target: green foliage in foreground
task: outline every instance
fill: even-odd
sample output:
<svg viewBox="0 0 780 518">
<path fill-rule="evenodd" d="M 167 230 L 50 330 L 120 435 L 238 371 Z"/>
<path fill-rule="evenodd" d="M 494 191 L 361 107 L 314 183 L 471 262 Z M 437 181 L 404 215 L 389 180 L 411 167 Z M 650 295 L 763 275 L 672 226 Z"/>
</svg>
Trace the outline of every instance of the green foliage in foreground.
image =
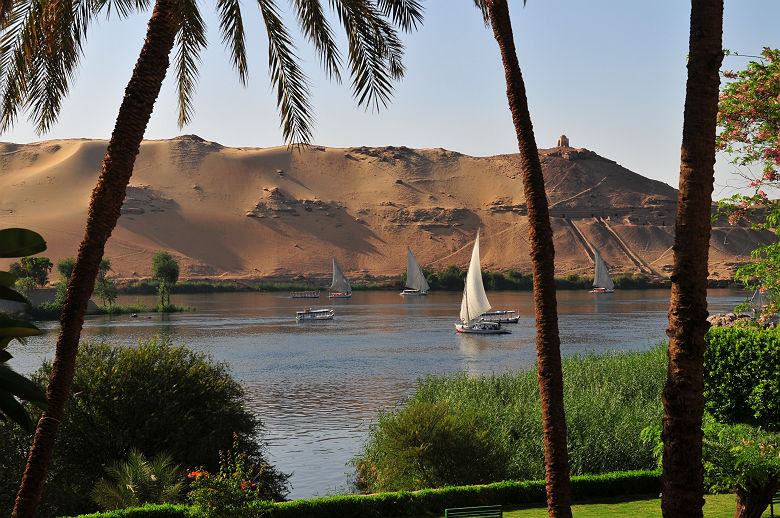
<svg viewBox="0 0 780 518">
<path fill-rule="evenodd" d="M 278 503 L 263 516 L 271 518 L 349 518 L 442 515 L 445 508 L 494 504 L 509 505 L 540 504 L 546 501 L 545 484 L 543 480 L 522 482 L 508 481 L 479 486 L 464 486 L 414 492 L 407 491 L 369 495 L 346 495 Z M 628 495 L 657 494 L 660 490 L 660 471 L 634 471 L 598 475 L 574 476 L 571 481 L 572 498 L 576 500 L 613 497 Z M 147 518 L 202 517 L 198 509 L 190 507 L 165 505 L 86 515 L 77 518 Z"/>
<path fill-rule="evenodd" d="M 48 403 L 44 391 L 25 377 L 14 371 L 7 362 L 14 357 L 6 350 L 12 340 L 17 340 L 23 343 L 26 337 L 40 335 L 41 331 L 35 325 L 20 319 L 13 319 L 0 312 L 0 423 L 5 423 L 9 419 L 28 431 L 32 431 L 34 427 L 33 422 L 19 399 L 29 401 L 41 408 L 47 408 Z M 0 229 L 0 258 L 13 258 L 25 255 L 38 253 L 46 249 L 45 241 L 38 233 L 29 230 L 17 228 Z M 24 296 L 12 288 L 17 279 L 12 272 L 0 271 L 0 300 L 27 303 Z"/>
<path fill-rule="evenodd" d="M 170 456 L 166 454 L 159 454 L 150 460 L 136 450 L 130 450 L 127 460 L 113 463 L 105 468 L 106 477 L 98 481 L 90 493 L 92 499 L 102 510 L 113 510 L 139 506 L 148 503 L 180 503 L 185 484 L 184 471 L 178 466 L 173 464 Z"/>
<path fill-rule="evenodd" d="M 53 460 L 43 497 L 41 516 L 73 514 L 97 509 L 88 496 L 91 490 L 104 473 L 104 466 L 126 459 L 129 451 L 136 449 L 150 459 L 161 453 L 169 453 L 173 462 L 185 468 L 200 466 L 212 470 L 218 469 L 220 450 L 230 449 L 237 433 L 239 447 L 255 465 L 264 465 L 265 459 L 261 421 L 246 407 L 244 390 L 230 375 L 227 364 L 214 362 L 210 356 L 171 344 L 167 339 L 154 338 L 141 342 L 135 346 L 116 346 L 106 343 L 85 342 L 79 348 L 73 387 L 59 431 Z M 10 514 L 15 493 L 19 485 L 32 437 L 0 424 L 0 515 Z M 274 499 L 282 499 L 286 493 L 287 476 L 266 465 L 262 480 Z M 32 379 L 42 385 L 48 378 L 52 365 L 46 362 Z"/>
<path fill-rule="evenodd" d="M 766 487 L 776 487 L 780 472 L 780 433 L 767 432 L 759 428 L 743 424 L 733 425 L 726 425 L 719 423 L 713 423 L 704 428 L 703 452 L 705 472 L 705 483 L 712 492 L 722 492 L 741 491 L 745 492 L 758 491 Z"/>
<path fill-rule="evenodd" d="M 429 377 L 420 381 L 415 393 L 403 407 L 379 415 L 359 456 L 352 461 L 357 470 L 359 489 L 369 492 L 414 489 L 464 483 L 487 483 L 506 478 L 524 480 L 541 479 L 544 475 L 541 412 L 536 371 L 530 370 L 473 378 L 464 373 Z M 661 393 L 666 377 L 666 355 L 664 346 L 660 345 L 649 351 L 599 355 L 591 354 L 563 359 L 564 383 L 568 430 L 569 458 L 573 475 L 655 467 L 652 445 L 643 443 L 639 435 L 643 428 L 660 422 L 662 417 Z"/>
<path fill-rule="evenodd" d="M 780 333 L 774 329 L 761 329 L 753 327 L 712 328 L 706 335 L 707 347 L 704 360 L 704 386 L 705 408 L 717 421 L 729 424 L 744 423 L 762 427 L 768 430 L 780 431 Z"/>
</svg>

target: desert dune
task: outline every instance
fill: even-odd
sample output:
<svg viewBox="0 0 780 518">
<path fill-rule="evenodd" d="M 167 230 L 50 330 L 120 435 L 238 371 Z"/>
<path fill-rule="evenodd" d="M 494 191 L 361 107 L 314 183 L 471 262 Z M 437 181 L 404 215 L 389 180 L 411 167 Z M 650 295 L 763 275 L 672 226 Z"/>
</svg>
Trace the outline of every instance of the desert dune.
<svg viewBox="0 0 780 518">
<path fill-rule="evenodd" d="M 376 148 L 230 148 L 189 135 L 165 141 L 143 141 L 120 220 L 105 250 L 115 276 L 124 280 L 151 276 L 151 255 L 164 248 L 180 259 L 182 279 L 329 279 L 332 257 L 336 257 L 350 280 L 385 279 L 405 272 L 407 244 L 425 269 L 468 265 L 474 235 L 481 228 L 482 267 L 491 271 L 530 271 L 525 205 L 517 155 L 473 157 L 442 149 Z M 559 147 L 539 150 L 548 191 L 555 242 L 557 275 L 593 273 L 592 248 L 598 249 L 613 273 L 641 273 L 659 277 L 670 274 L 677 190 L 663 183 L 648 179 L 588 150 Z M 90 194 L 96 183 L 107 141 L 71 139 L 25 144 L 0 143 L 0 225 L 26 227 L 41 233 L 49 244 L 45 255 L 55 261 L 75 254 L 83 233 Z M 730 279 L 738 265 L 749 260 L 750 251 L 775 236 L 718 220 L 713 229 L 710 253 L 710 276 L 715 279 Z"/>
</svg>

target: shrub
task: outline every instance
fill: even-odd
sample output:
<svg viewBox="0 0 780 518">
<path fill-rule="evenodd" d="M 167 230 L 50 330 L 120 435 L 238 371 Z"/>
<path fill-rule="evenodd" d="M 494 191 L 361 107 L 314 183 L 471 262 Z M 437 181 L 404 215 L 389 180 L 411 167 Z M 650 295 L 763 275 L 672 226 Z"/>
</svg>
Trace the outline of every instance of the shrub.
<svg viewBox="0 0 780 518">
<path fill-rule="evenodd" d="M 220 467 L 218 472 L 212 474 L 202 469 L 192 471 L 188 476 L 192 481 L 191 488 L 188 497 L 193 506 L 210 518 L 230 518 L 238 516 L 249 518 L 263 515 L 265 511 L 274 506 L 269 494 L 263 487 L 262 475 L 265 465 L 258 470 L 248 461 L 246 454 L 238 451 L 238 446 L 235 442 L 232 451 L 220 452 Z"/>
<path fill-rule="evenodd" d="M 754 327 L 711 328 L 706 336 L 707 346 L 704 359 L 704 386 L 705 408 L 719 422 L 730 424 L 743 423 L 761 427 L 773 431 L 780 431 L 780 335 L 775 329 L 761 329 Z"/>
<path fill-rule="evenodd" d="M 254 464 L 264 465 L 264 449 L 260 442 L 261 422 L 244 406 L 244 391 L 230 375 L 226 364 L 216 363 L 207 355 L 171 345 L 167 339 L 154 338 L 139 343 L 138 347 L 116 346 L 105 343 L 83 343 L 79 351 L 73 385 L 73 394 L 68 402 L 64 418 L 60 424 L 52 467 L 44 492 L 41 515 L 85 512 L 96 508 L 89 498 L 89 491 L 103 474 L 104 466 L 125 458 L 130 450 L 136 449 L 150 458 L 162 452 L 168 452 L 175 463 L 185 467 L 200 466 L 214 471 L 219 467 L 219 451 L 230 448 L 235 433 L 240 447 Z M 275 499 L 282 499 L 286 493 L 287 476 L 268 466 L 263 472 L 264 485 Z M 5 480 L 10 486 L 0 487 L 0 494 L 6 491 L 15 492 L 21 477 L 21 471 Z M 52 365 L 46 362 L 33 379 L 42 385 L 48 377 Z"/>
<path fill-rule="evenodd" d="M 91 492 L 92 499 L 102 510 L 112 510 L 138 506 L 148 503 L 176 503 L 181 501 L 181 494 L 185 484 L 183 473 L 179 466 L 173 465 L 170 456 L 164 454 L 160 454 L 150 461 L 140 452 L 134 450 L 129 453 L 127 461 L 116 462 L 105 468 L 107 477 L 97 482 Z"/>
<path fill-rule="evenodd" d="M 472 470 L 477 477 L 472 483 L 488 483 L 503 478 L 525 480 L 542 478 L 544 474 L 543 436 L 537 376 L 535 370 L 472 378 L 464 373 L 448 376 L 430 376 L 419 382 L 416 392 L 403 407 L 381 415 L 371 428 L 362 452 L 352 461 L 358 472 L 358 483 L 361 490 L 409 490 L 460 483 L 443 475 L 445 471 L 423 455 L 425 447 L 439 448 L 439 458 L 453 458 L 462 468 Z M 568 430 L 569 456 L 572 475 L 652 468 L 655 464 L 651 445 L 642 443 L 640 433 L 644 427 L 660 422 L 663 414 L 660 398 L 666 375 L 665 347 L 659 345 L 650 351 L 574 357 L 563 359 L 565 400 Z M 472 443 L 461 443 L 454 447 L 444 441 L 446 434 L 457 429 L 454 423 L 460 423 L 473 434 Z M 433 472 L 439 475 L 436 479 L 426 480 L 418 474 Z M 481 452 L 482 457 L 474 459 L 468 455 L 473 452 Z"/>
</svg>

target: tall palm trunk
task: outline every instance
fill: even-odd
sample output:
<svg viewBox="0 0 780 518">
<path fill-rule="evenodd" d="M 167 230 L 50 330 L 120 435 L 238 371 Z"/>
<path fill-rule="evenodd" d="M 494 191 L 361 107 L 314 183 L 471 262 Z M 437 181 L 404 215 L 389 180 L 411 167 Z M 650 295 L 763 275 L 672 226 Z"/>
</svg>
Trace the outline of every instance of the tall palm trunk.
<svg viewBox="0 0 780 518">
<path fill-rule="evenodd" d="M 665 518 L 678 517 L 693 518 L 702 516 L 703 493 L 702 438 L 704 336 L 708 328 L 706 294 L 708 270 L 708 253 L 711 225 L 711 199 L 714 175 L 716 121 L 719 85 L 719 71 L 722 60 L 722 32 L 723 0 L 692 0 L 688 70 L 681 156 L 681 163 L 675 235 L 671 298 L 667 334 L 669 338 L 667 379 L 663 392 L 664 413 L 662 438 L 664 443 L 662 487 L 662 511 Z"/>
<path fill-rule="evenodd" d="M 510 18 L 506 0 L 493 0 L 486 3 L 495 38 L 499 46 L 505 70 L 508 102 L 516 130 L 523 175 L 523 182 L 529 222 L 530 253 L 532 262 L 537 339 L 538 378 L 541 399 L 544 434 L 546 482 L 548 510 L 549 517 L 571 517 L 570 500 L 570 486 L 565 417 L 563 399 L 563 387 L 555 285 L 554 280 L 554 246 L 543 176 L 528 106 L 525 88 L 515 49 Z"/>
<path fill-rule="evenodd" d="M 13 513 L 14 518 L 32 518 L 37 513 L 52 455 L 59 423 L 72 386 L 77 350 L 87 304 L 93 289 L 106 243 L 118 221 L 126 190 L 144 133 L 169 65 L 169 56 L 178 29 L 176 0 L 157 0 L 148 27 L 147 36 L 126 91 L 103 163 L 99 181 L 92 194 L 86 229 L 69 283 L 60 322 L 61 327 L 47 393 L 49 407 L 39 421 Z"/>
</svg>

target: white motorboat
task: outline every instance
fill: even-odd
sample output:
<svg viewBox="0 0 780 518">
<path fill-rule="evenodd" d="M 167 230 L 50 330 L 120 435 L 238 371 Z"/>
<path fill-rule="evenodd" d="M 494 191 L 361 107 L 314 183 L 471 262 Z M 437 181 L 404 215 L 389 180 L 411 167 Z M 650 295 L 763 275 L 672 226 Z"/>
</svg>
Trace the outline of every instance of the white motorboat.
<svg viewBox="0 0 780 518">
<path fill-rule="evenodd" d="M 419 264 L 416 260 L 409 247 L 407 247 L 407 273 L 405 289 L 399 294 L 403 296 L 425 296 L 430 288 L 426 280 L 423 272 Z"/>
<path fill-rule="evenodd" d="M 333 320 L 335 312 L 333 308 L 325 309 L 320 309 L 304 308 L 304 310 L 296 312 L 296 321 L 301 321 Z"/>
<path fill-rule="evenodd" d="M 352 291 L 349 283 L 344 275 L 342 269 L 334 257 L 333 260 L 333 279 L 329 291 L 329 298 L 347 298 L 351 297 Z"/>
<path fill-rule="evenodd" d="M 512 331 L 502 327 L 500 322 L 481 320 L 483 314 L 492 308 L 487 298 L 482 280 L 479 255 L 479 231 L 475 242 L 465 284 L 460 313 L 460 322 L 454 323 L 457 333 L 484 334 L 508 334 Z"/>
<path fill-rule="evenodd" d="M 589 292 L 594 294 L 605 293 L 614 293 L 614 284 L 609 273 L 607 266 L 601 257 L 598 251 L 594 249 L 594 255 L 595 271 L 593 285 L 593 289 Z"/>
</svg>

